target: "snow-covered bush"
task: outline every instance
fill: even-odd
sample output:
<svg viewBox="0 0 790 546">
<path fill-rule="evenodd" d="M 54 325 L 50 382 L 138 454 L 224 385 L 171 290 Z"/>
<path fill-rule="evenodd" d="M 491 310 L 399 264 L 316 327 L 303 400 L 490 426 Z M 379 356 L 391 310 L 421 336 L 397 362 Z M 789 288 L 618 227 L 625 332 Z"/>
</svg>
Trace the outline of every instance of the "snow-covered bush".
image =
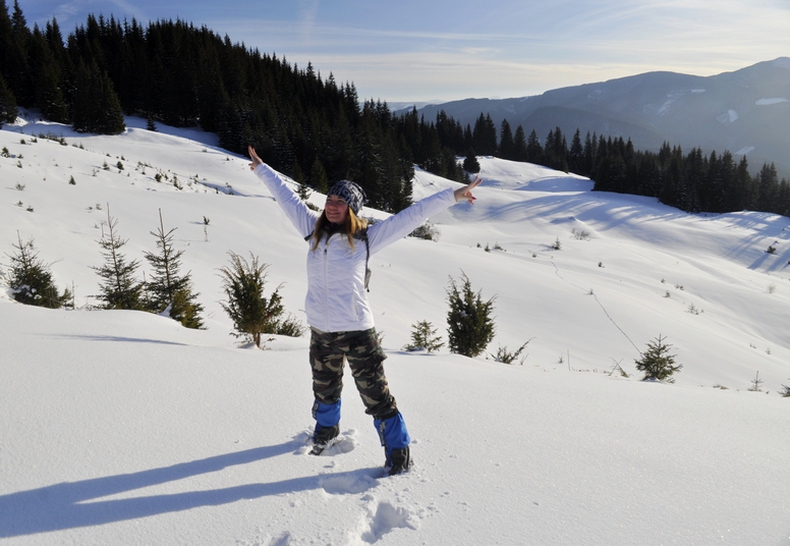
<svg viewBox="0 0 790 546">
<path fill-rule="evenodd" d="M 421 238 L 421 239 L 430 240 L 435 242 L 439 240 L 440 233 L 437 227 L 429 222 L 427 222 L 414 229 L 409 235 L 410 237 Z"/>
</svg>

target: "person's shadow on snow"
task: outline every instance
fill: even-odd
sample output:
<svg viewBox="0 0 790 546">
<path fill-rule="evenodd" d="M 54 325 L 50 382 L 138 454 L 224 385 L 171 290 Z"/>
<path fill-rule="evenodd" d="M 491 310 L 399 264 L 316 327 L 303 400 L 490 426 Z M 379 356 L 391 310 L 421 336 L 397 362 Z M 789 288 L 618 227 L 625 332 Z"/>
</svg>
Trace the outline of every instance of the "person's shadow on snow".
<svg viewBox="0 0 790 546">
<path fill-rule="evenodd" d="M 376 486 L 378 469 L 363 469 L 347 472 L 303 477 L 268 483 L 253 483 L 229 488 L 108 500 L 95 500 L 106 497 L 221 470 L 227 467 L 246 464 L 297 451 L 301 444 L 297 440 L 282 444 L 256 448 L 165 467 L 132 473 L 58 484 L 0 496 L 0 538 L 11 537 L 98 525 L 187 510 L 196 507 L 221 505 L 241 500 L 322 488 L 333 494 L 358 493 Z"/>
</svg>

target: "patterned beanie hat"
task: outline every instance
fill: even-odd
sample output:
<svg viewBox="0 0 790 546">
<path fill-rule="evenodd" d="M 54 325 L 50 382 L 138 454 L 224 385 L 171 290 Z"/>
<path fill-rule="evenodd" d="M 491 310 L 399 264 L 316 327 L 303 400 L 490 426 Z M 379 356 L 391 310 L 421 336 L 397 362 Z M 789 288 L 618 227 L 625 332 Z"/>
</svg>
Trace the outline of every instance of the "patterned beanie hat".
<svg viewBox="0 0 790 546">
<path fill-rule="evenodd" d="M 360 210 L 367 201 L 367 197 L 363 189 L 357 184 L 348 180 L 341 180 L 333 185 L 327 194 L 327 197 L 333 195 L 337 196 L 344 200 L 348 206 L 352 209 L 354 213 L 358 215 Z"/>
</svg>

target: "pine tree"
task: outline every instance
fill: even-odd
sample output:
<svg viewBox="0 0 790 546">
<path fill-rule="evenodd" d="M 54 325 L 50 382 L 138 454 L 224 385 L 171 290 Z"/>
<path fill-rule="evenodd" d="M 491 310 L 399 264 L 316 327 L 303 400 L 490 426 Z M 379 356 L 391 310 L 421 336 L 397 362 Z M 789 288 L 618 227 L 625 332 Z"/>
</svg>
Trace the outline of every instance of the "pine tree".
<svg viewBox="0 0 790 546">
<path fill-rule="evenodd" d="M 577 173 L 577 174 L 583 169 L 584 149 L 581 140 L 580 131 L 578 128 L 574 134 L 568 156 L 568 164 L 570 172 Z"/>
<path fill-rule="evenodd" d="M 660 335 L 655 340 L 648 343 L 648 349 L 642 354 L 640 359 L 635 360 L 636 368 L 645 373 L 643 380 L 651 380 L 666 381 L 670 383 L 674 382 L 674 378 L 671 377 L 674 373 L 682 369 L 682 365 L 675 365 L 675 356 L 668 353 L 672 346 L 663 342 L 667 339 Z"/>
<path fill-rule="evenodd" d="M 462 272 L 463 285 L 460 291 L 454 279 L 450 278 L 450 286 L 447 291 L 450 308 L 447 316 L 448 326 L 448 344 L 451 352 L 471 357 L 477 356 L 484 351 L 495 335 L 495 327 L 492 316 L 494 297 L 487 301 L 483 301 L 480 292 L 473 293 L 469 278 Z"/>
<path fill-rule="evenodd" d="M 29 50 L 30 32 L 27 27 L 27 23 L 17 0 L 15 0 L 10 18 L 0 16 L 0 33 L 9 32 L 7 37 L 0 36 L 0 44 L 3 50 L 0 54 L 4 56 L 3 62 L 4 66 L 0 66 L 7 83 L 13 93 L 18 105 L 26 107 L 33 106 L 34 101 L 33 76 L 29 62 Z"/>
<path fill-rule="evenodd" d="M 589 177 L 592 177 L 593 168 L 597 160 L 598 146 L 597 137 L 595 133 L 591 136 L 589 132 L 586 134 L 583 152 L 583 159 L 582 166 L 577 174 Z"/>
<path fill-rule="evenodd" d="M 503 119 L 501 123 L 500 132 L 500 139 L 498 153 L 500 158 L 508 160 L 515 160 L 515 144 L 510 124 L 507 119 Z"/>
<path fill-rule="evenodd" d="M 67 289 L 60 295 L 53 280 L 50 268 L 39 259 L 32 239 L 25 243 L 22 242 L 21 238 L 18 233 L 18 244 L 12 245 L 16 250 L 16 254 L 8 255 L 11 260 L 9 283 L 14 299 L 20 303 L 54 309 L 66 306 L 72 299 L 72 293 Z"/>
<path fill-rule="evenodd" d="M 476 157 L 474 149 L 469 148 L 463 163 L 463 169 L 470 173 L 479 173 L 481 169 L 480 165 Z"/>
<path fill-rule="evenodd" d="M 140 263 L 136 260 L 129 261 L 119 250 L 129 241 L 120 238 L 117 231 L 117 220 L 111 217 L 108 205 L 107 210 L 108 219 L 106 232 L 98 242 L 101 247 L 105 262 L 102 267 L 92 267 L 101 278 L 99 299 L 103 301 L 105 309 L 143 310 L 144 306 L 142 301 L 143 283 L 136 281 L 135 273 Z"/>
<path fill-rule="evenodd" d="M 15 98 L 13 94 L 6 84 L 5 80 L 0 73 L 0 127 L 2 127 L 4 123 L 13 123 L 16 119 L 18 115 L 18 110 Z"/>
<path fill-rule="evenodd" d="M 199 329 L 204 326 L 200 314 L 203 310 L 203 306 L 195 301 L 199 294 L 192 292 L 191 274 L 180 275 L 181 261 L 184 250 L 176 251 L 172 245 L 173 234 L 177 227 L 165 232 L 161 210 L 159 211 L 160 225 L 157 232 L 150 232 L 156 239 L 156 244 L 159 249 L 158 254 L 145 251 L 144 255 L 153 269 L 150 279 L 146 284 L 146 295 L 148 308 L 156 313 L 167 313 L 170 317 L 179 322 L 185 327 Z"/>
<path fill-rule="evenodd" d="M 479 155 L 485 156 L 497 154 L 497 130 L 489 113 L 485 116 L 481 113 L 475 124 L 473 132 L 473 146 Z"/>
<path fill-rule="evenodd" d="M 5 0 L 0 0 L 0 74 L 9 74 L 12 61 L 13 47 L 12 43 L 13 39 L 13 29 L 10 17 L 8 11 L 8 7 Z"/>
<path fill-rule="evenodd" d="M 527 161 L 534 164 L 541 164 L 543 161 L 544 151 L 537 134 L 535 130 L 532 130 L 527 141 Z"/>
<path fill-rule="evenodd" d="M 244 258 L 232 252 L 229 252 L 231 264 L 219 269 L 223 282 L 223 287 L 228 301 L 220 303 L 233 322 L 235 330 L 232 335 L 249 339 L 258 347 L 262 347 L 262 334 L 278 334 L 299 337 L 303 332 L 303 327 L 292 317 L 282 320 L 284 309 L 278 286 L 267 299 L 264 293 L 267 277 L 268 264 L 259 264 L 258 257 L 251 255 L 251 262 L 247 262 Z"/>
<path fill-rule="evenodd" d="M 125 130 L 125 125 L 122 111 L 119 100 L 113 89 L 112 83 L 108 76 L 100 70 L 94 59 L 89 66 L 80 60 L 75 80 L 75 85 L 72 116 L 74 130 L 81 132 L 88 132 L 113 135 L 119 134 Z"/>
<path fill-rule="evenodd" d="M 35 105 L 41 112 L 45 119 L 62 123 L 70 122 L 68 110 L 62 89 L 60 69 L 45 37 L 36 26 L 32 35 L 30 51 L 30 63 L 34 78 L 35 100 Z"/>
<path fill-rule="evenodd" d="M 779 185 L 778 175 L 775 166 L 772 162 L 770 165 L 766 163 L 762 167 L 758 176 L 757 193 L 757 210 L 767 212 L 777 212 L 772 209 L 776 205 Z"/>
<path fill-rule="evenodd" d="M 314 188 L 319 192 L 325 194 L 328 192 L 329 188 L 328 180 L 326 172 L 320 160 L 316 158 L 313 163 L 311 170 L 310 180 Z"/>
<path fill-rule="evenodd" d="M 565 137 L 562 132 L 560 127 L 556 127 L 553 131 L 550 131 L 546 139 L 544 153 L 544 160 L 542 164 L 548 167 L 565 172 L 569 170 L 567 158 L 567 143 Z"/>
<path fill-rule="evenodd" d="M 522 125 L 519 124 L 514 135 L 514 161 L 525 162 L 528 160 L 527 142 L 524 129 Z"/>
</svg>

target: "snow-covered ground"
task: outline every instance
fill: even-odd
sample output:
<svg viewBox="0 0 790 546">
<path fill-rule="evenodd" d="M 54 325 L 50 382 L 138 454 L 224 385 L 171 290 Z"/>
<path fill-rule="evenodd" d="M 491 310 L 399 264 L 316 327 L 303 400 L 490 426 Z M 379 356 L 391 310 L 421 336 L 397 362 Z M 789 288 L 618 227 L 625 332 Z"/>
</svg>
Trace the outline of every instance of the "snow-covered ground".
<svg viewBox="0 0 790 546">
<path fill-rule="evenodd" d="M 305 454 L 312 423 L 308 338 L 277 338 L 263 351 L 238 344 L 219 302 L 224 298 L 218 273 L 232 251 L 268 264 L 270 288 L 280 285 L 286 308 L 302 319 L 305 245 L 242 158 L 219 149 L 210 135 L 162 127 L 156 133 L 145 130 L 145 121 L 129 118 L 127 133 L 113 137 L 84 135 L 27 117 L 27 122 L 0 130 L 0 194 L 0 260 L 7 269 L 16 239 L 33 240 L 60 288 L 75 289 L 77 311 L 24 307 L 0 292 L 0 534 L 3 544 L 378 545 L 543 545 L 790 545 L 789 399 L 776 394 L 790 383 L 790 274 L 790 219 L 750 212 L 711 216 L 686 214 L 641 197 L 591 192 L 592 182 L 531 165 L 481 158 L 483 184 L 474 207 L 463 203 L 432 219 L 442 236 L 438 242 L 408 238 L 372 257 L 371 300 L 384 341 L 388 379 L 412 433 L 415 468 L 405 475 L 382 478 L 383 449 L 349 378 L 345 392 L 341 442 L 322 458 Z M 87 310 L 98 290 L 101 230 L 109 209 L 132 260 L 154 250 L 160 208 L 166 229 L 176 227 L 175 242 L 205 309 L 206 331 L 186 330 L 170 319 L 139 312 Z M 495 296 L 497 335 L 488 352 L 529 342 L 523 366 L 451 355 L 446 348 L 434 354 L 402 352 L 415 322 L 429 320 L 446 339 L 446 288 L 464 272 L 485 299 Z M 633 360 L 659 335 L 665 336 L 682 368 L 674 385 L 642 382 Z M 417 199 L 454 183 L 418 171 L 413 192 Z M 762 392 L 748 391 L 758 371 Z M 62 144 L 38 135 L 63 136 Z"/>
</svg>

